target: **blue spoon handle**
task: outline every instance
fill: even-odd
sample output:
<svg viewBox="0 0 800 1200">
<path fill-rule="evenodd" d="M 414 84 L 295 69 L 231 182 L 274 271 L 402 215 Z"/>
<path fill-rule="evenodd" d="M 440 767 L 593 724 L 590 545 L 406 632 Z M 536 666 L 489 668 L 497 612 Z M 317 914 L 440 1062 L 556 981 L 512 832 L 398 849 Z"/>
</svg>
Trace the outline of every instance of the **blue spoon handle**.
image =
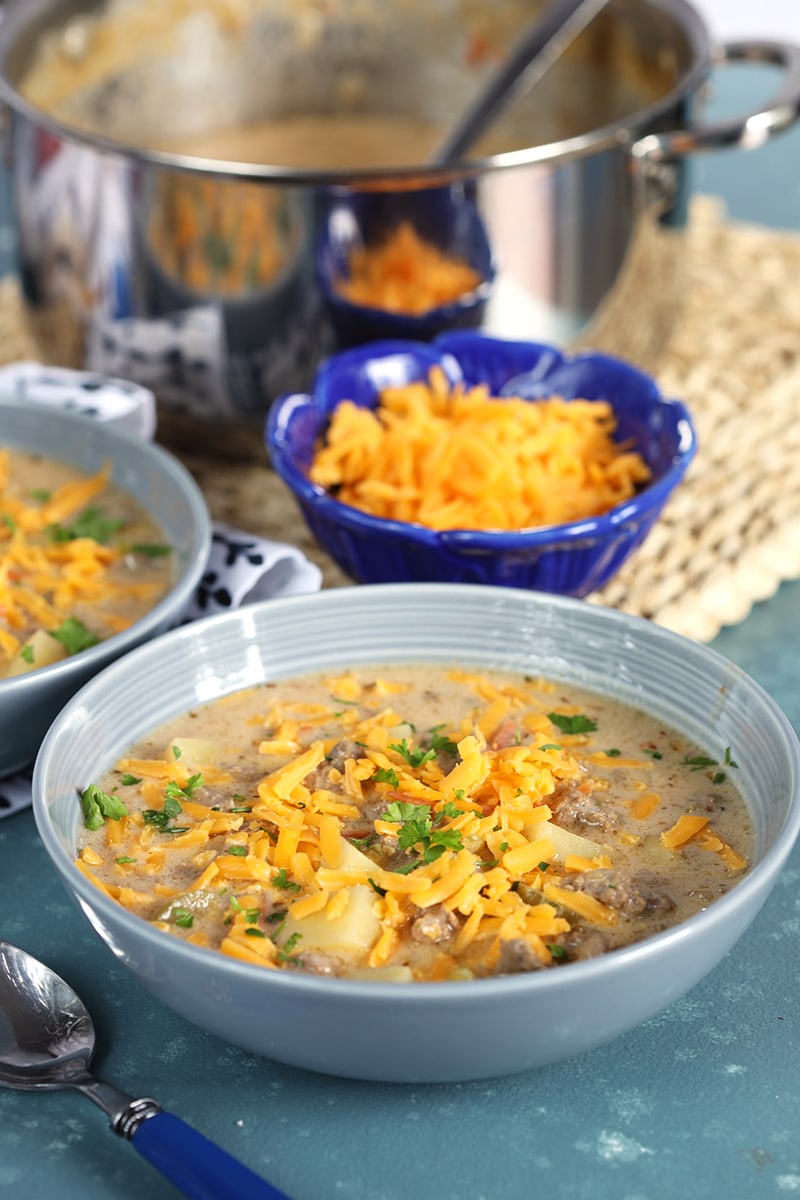
<svg viewBox="0 0 800 1200">
<path fill-rule="evenodd" d="M 248 1169 L 174 1115 L 162 1111 L 142 1122 L 131 1138 L 132 1144 L 140 1154 L 192 1200 L 288 1200 L 287 1196 Z"/>
</svg>

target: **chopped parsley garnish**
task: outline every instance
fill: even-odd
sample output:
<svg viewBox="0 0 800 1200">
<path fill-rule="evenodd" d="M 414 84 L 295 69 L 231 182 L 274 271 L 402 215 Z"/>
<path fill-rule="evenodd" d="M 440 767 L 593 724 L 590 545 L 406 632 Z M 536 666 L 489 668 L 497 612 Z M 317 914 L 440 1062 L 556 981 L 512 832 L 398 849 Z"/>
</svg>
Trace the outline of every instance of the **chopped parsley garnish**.
<svg viewBox="0 0 800 1200">
<path fill-rule="evenodd" d="M 98 643 L 99 639 L 92 633 L 88 629 L 81 621 L 74 617 L 68 617 L 57 629 L 49 631 L 52 636 L 63 645 L 69 655 L 74 655 Z"/>
<path fill-rule="evenodd" d="M 103 791 L 95 784 L 90 784 L 81 794 L 81 804 L 86 828 L 96 830 L 102 827 L 106 819 L 118 820 L 127 815 L 127 809 L 120 799 Z"/>
<path fill-rule="evenodd" d="M 128 552 L 138 554 L 150 558 L 154 558 L 165 557 L 171 553 L 172 549 L 169 545 L 157 543 L 135 543 L 126 548 Z"/>
<path fill-rule="evenodd" d="M 361 838 L 353 837 L 349 838 L 350 843 L 358 849 L 365 850 L 376 841 L 376 836 L 373 832 Z"/>
<path fill-rule="evenodd" d="M 247 847 L 242 845 L 235 844 L 226 847 L 226 852 L 230 855 L 241 857 L 247 856 Z"/>
<path fill-rule="evenodd" d="M 20 657 L 27 663 L 31 665 L 34 661 L 34 650 L 32 645 L 26 644 L 21 649 L 19 653 Z"/>
<path fill-rule="evenodd" d="M 182 928 L 192 928 L 194 921 L 194 915 L 188 908 L 182 907 L 174 909 L 172 914 L 175 924 Z"/>
<path fill-rule="evenodd" d="M 166 785 L 164 804 L 162 810 L 147 809 L 143 811 L 143 818 L 146 823 L 150 824 L 164 832 L 174 834 L 187 831 L 188 826 L 170 826 L 169 822 L 182 813 L 181 799 L 189 799 L 193 790 L 202 783 L 202 776 L 194 775 L 182 789 L 175 781 L 171 781 Z"/>
<path fill-rule="evenodd" d="M 682 764 L 689 767 L 693 771 L 723 766 L 733 769 L 739 769 L 738 764 L 733 760 L 730 747 L 725 748 L 722 765 L 717 760 L 701 754 L 691 756 L 687 755 L 681 760 Z M 718 786 L 725 782 L 727 775 L 724 770 L 716 770 L 711 777 L 712 784 Z"/>
<path fill-rule="evenodd" d="M 173 781 L 168 782 L 165 789 L 165 795 L 168 799 L 172 799 L 180 803 L 181 800 L 190 800 L 193 794 L 198 788 L 203 786 L 204 782 L 202 774 L 196 773 L 191 776 L 182 786 Z"/>
<path fill-rule="evenodd" d="M 122 855 L 115 858 L 115 862 L 120 865 L 131 864 L 136 863 L 138 860 L 134 857 L 126 855 Z"/>
<path fill-rule="evenodd" d="M 252 926 L 248 926 L 244 931 L 245 935 L 250 937 L 265 938 L 266 934 L 259 929 Z"/>
<path fill-rule="evenodd" d="M 182 756 L 182 750 L 180 746 L 174 743 L 173 743 L 171 748 L 174 761 L 175 760 L 179 760 Z"/>
<path fill-rule="evenodd" d="M 41 488 L 30 489 L 29 494 L 31 498 L 42 503 L 48 502 L 52 498 L 52 493 L 50 490 Z"/>
<path fill-rule="evenodd" d="M 282 949 L 278 951 L 278 960 L 285 962 L 291 962 L 298 966 L 302 966 L 302 960 L 296 957 L 293 953 L 303 935 L 299 932 L 295 932 L 286 941 Z"/>
<path fill-rule="evenodd" d="M 399 743 L 390 743 L 388 747 L 401 755 L 412 768 L 418 768 L 420 767 L 435 757 L 435 752 L 433 748 L 426 750 L 419 749 L 415 750 L 409 746 L 406 737 Z"/>
<path fill-rule="evenodd" d="M 142 814 L 145 823 L 149 824 L 166 833 L 171 817 L 165 810 L 145 809 Z"/>
<path fill-rule="evenodd" d="M 562 746 L 557 743 L 545 743 L 538 747 L 539 750 L 544 751 L 554 751 L 558 752 L 562 750 Z"/>
<path fill-rule="evenodd" d="M 693 756 L 685 756 L 682 760 L 682 764 L 691 767 L 695 771 L 719 765 L 716 760 L 700 754 Z"/>
<path fill-rule="evenodd" d="M 169 784 L 165 792 L 165 797 L 163 811 L 171 818 L 178 816 L 182 811 L 182 807 L 178 798 L 169 792 Z"/>
<path fill-rule="evenodd" d="M 12 534 L 16 531 L 17 527 L 16 523 L 10 514 L 3 513 L 0 519 L 5 526 L 9 529 Z"/>
<path fill-rule="evenodd" d="M 452 757 L 456 756 L 458 752 L 458 748 L 456 743 L 452 739 L 445 735 L 441 735 L 438 731 L 445 727 L 441 725 L 431 728 L 431 747 L 435 755 L 448 755 Z"/>
<path fill-rule="evenodd" d="M 121 774 L 120 780 L 120 784 L 124 786 L 134 786 L 140 784 L 142 781 L 141 777 L 137 777 L 129 773 Z"/>
<path fill-rule="evenodd" d="M 404 848 L 414 844 L 420 836 L 432 828 L 430 809 L 428 805 L 401 801 L 395 801 L 388 805 L 383 815 L 383 820 L 401 825 L 398 835 L 399 845 Z"/>
<path fill-rule="evenodd" d="M 550 944 L 548 947 L 555 962 L 558 962 L 566 960 L 568 956 L 566 949 L 562 946 L 558 944 Z"/>
<path fill-rule="evenodd" d="M 274 886 L 282 890 L 295 892 L 301 890 L 300 885 L 288 878 L 286 868 L 280 868 L 272 880 Z"/>
<path fill-rule="evenodd" d="M 107 544 L 113 535 L 123 527 L 124 522 L 121 518 L 108 516 L 101 508 L 89 507 L 69 526 L 55 524 L 49 527 L 47 532 L 53 542 L 65 542 L 83 538 L 88 538 L 102 544 Z"/>
<path fill-rule="evenodd" d="M 389 784 L 396 790 L 399 786 L 399 779 L 396 772 L 393 768 L 379 768 L 372 777 L 372 780 L 376 782 L 384 782 Z"/>
<path fill-rule="evenodd" d="M 547 715 L 553 724 L 563 732 L 569 734 L 577 734 L 596 731 L 597 726 L 595 721 L 583 714 L 568 715 L 550 711 Z"/>
<path fill-rule="evenodd" d="M 621 750 L 614 748 L 610 748 L 612 749 L 607 749 L 603 752 L 607 757 L 614 758 L 621 756 Z"/>
<path fill-rule="evenodd" d="M 661 760 L 663 756 L 662 752 L 658 750 L 646 747 L 645 746 L 644 752 L 654 759 L 657 760 Z"/>
<path fill-rule="evenodd" d="M 439 813 L 435 821 L 427 804 L 417 804 L 399 801 L 391 803 L 384 812 L 382 819 L 400 825 L 397 833 L 399 846 L 403 849 L 412 849 L 419 846 L 421 854 L 408 869 L 436 861 L 446 849 L 459 850 L 463 848 L 461 831 L 441 829 L 436 826 L 449 814 Z"/>
<path fill-rule="evenodd" d="M 376 894 L 382 897 L 386 895 L 386 890 L 380 886 L 370 877 L 368 877 L 368 883 L 371 888 L 376 892 Z"/>
</svg>

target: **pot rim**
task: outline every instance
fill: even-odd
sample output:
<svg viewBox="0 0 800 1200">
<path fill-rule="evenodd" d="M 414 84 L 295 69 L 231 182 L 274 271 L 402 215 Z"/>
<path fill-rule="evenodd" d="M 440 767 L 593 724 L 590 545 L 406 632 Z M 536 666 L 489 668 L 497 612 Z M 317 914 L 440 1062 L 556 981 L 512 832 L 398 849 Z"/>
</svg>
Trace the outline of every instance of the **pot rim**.
<svg viewBox="0 0 800 1200">
<path fill-rule="evenodd" d="M 675 86 L 661 97 L 617 121 L 572 137 L 482 158 L 461 158 L 445 165 L 316 170 L 205 157 L 143 147 L 75 127 L 37 107 L 23 96 L 7 74 L 8 59 L 17 37 L 47 5 L 47 0 L 35 8 L 29 3 L 4 12 L 0 21 L 0 97 L 18 117 L 22 117 L 58 138 L 121 157 L 140 166 L 162 168 L 185 173 L 246 181 L 348 188 L 358 187 L 382 189 L 394 186 L 410 189 L 442 186 L 463 179 L 510 168 L 565 161 L 617 146 L 629 147 L 650 130 L 653 122 L 673 109 L 680 100 L 693 93 L 707 78 L 713 62 L 710 34 L 704 19 L 689 0 L 645 0 L 652 8 L 668 12 L 685 33 L 692 51 L 692 61 Z"/>
</svg>

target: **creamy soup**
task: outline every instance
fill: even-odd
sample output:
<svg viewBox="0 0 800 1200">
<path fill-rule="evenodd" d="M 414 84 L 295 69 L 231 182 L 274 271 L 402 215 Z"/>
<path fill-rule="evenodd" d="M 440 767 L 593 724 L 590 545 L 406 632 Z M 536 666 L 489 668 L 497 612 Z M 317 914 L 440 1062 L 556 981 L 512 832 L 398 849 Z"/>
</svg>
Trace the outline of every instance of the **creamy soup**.
<svg viewBox="0 0 800 1200">
<path fill-rule="evenodd" d="M 69 465 L 36 454 L 0 447 L 0 679 L 49 665 L 124 630 L 147 613 L 170 590 L 174 577 L 172 552 L 161 531 L 134 498 L 112 484 L 105 469 L 92 476 L 81 474 Z"/>
<path fill-rule="evenodd" d="M 165 139 L 157 148 L 215 159 L 256 163 L 275 163 L 290 167 L 324 170 L 412 166 L 424 163 L 433 152 L 443 131 L 436 124 L 411 117 L 387 114 L 341 113 L 326 115 L 319 114 L 287 116 L 281 119 L 259 121 L 232 128 L 221 129 L 177 140 Z"/>
<path fill-rule="evenodd" d="M 752 837 L 748 811 L 735 783 L 737 766 L 728 748 L 717 761 L 651 716 L 574 687 L 502 673 L 479 674 L 436 666 L 406 666 L 291 679 L 254 688 L 193 711 L 154 732 L 82 793 L 85 828 L 77 864 L 103 891 L 165 934 L 268 969 L 404 982 L 458 980 L 551 968 L 614 950 L 681 922 L 725 893 L 747 869 Z"/>
</svg>

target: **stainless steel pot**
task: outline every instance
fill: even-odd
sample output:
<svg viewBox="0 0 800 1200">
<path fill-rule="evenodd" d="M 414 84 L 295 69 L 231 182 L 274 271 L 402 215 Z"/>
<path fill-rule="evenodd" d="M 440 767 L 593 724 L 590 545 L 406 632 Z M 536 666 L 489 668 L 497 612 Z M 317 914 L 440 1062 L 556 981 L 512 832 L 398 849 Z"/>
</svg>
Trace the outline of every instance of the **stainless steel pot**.
<svg viewBox="0 0 800 1200">
<path fill-rule="evenodd" d="M 202 438 L 219 453 L 259 452 L 261 439 L 252 430 L 278 393 L 306 387 L 319 359 L 359 331 L 343 319 L 326 275 L 351 236 L 410 215 L 451 248 L 482 263 L 481 301 L 446 317 L 510 336 L 592 345 L 647 364 L 667 337 L 681 300 L 689 157 L 702 149 L 756 146 L 792 124 L 800 112 L 800 49 L 783 43 L 750 42 L 713 46 L 701 17 L 685 0 L 612 0 L 566 56 L 512 113 L 480 156 L 436 171 L 419 166 L 319 170 L 203 159 L 152 147 L 214 125 L 300 111 L 327 112 L 341 104 L 449 123 L 490 69 L 473 50 L 481 38 L 500 54 L 537 9 L 538 0 L 339 0 L 323 11 L 301 0 L 248 0 L 257 15 L 236 55 L 206 61 L 142 53 L 136 64 L 92 90 L 83 109 L 47 112 L 25 96 L 23 82 L 44 37 L 59 29 L 63 54 L 78 53 L 82 23 L 103 7 L 92 0 L 24 0 L 8 7 L 0 29 L 0 90 L 10 110 L 10 142 L 21 283 L 44 359 L 109 372 L 153 387 L 172 437 Z M 718 124 L 702 124 L 698 115 L 712 68 L 735 60 L 777 64 L 783 71 L 780 91 L 764 108 Z M 187 201 L 213 209 L 228 235 L 186 231 L 180 220 Z M 190 271 L 176 250 L 194 236 L 206 256 L 203 269 Z M 268 262 L 239 263 L 249 237 Z M 369 333 L 407 333 L 407 326 L 379 323 Z M 216 11 L 226 0 L 194 0 Z M 435 323 L 410 330 L 428 337 Z"/>
</svg>

